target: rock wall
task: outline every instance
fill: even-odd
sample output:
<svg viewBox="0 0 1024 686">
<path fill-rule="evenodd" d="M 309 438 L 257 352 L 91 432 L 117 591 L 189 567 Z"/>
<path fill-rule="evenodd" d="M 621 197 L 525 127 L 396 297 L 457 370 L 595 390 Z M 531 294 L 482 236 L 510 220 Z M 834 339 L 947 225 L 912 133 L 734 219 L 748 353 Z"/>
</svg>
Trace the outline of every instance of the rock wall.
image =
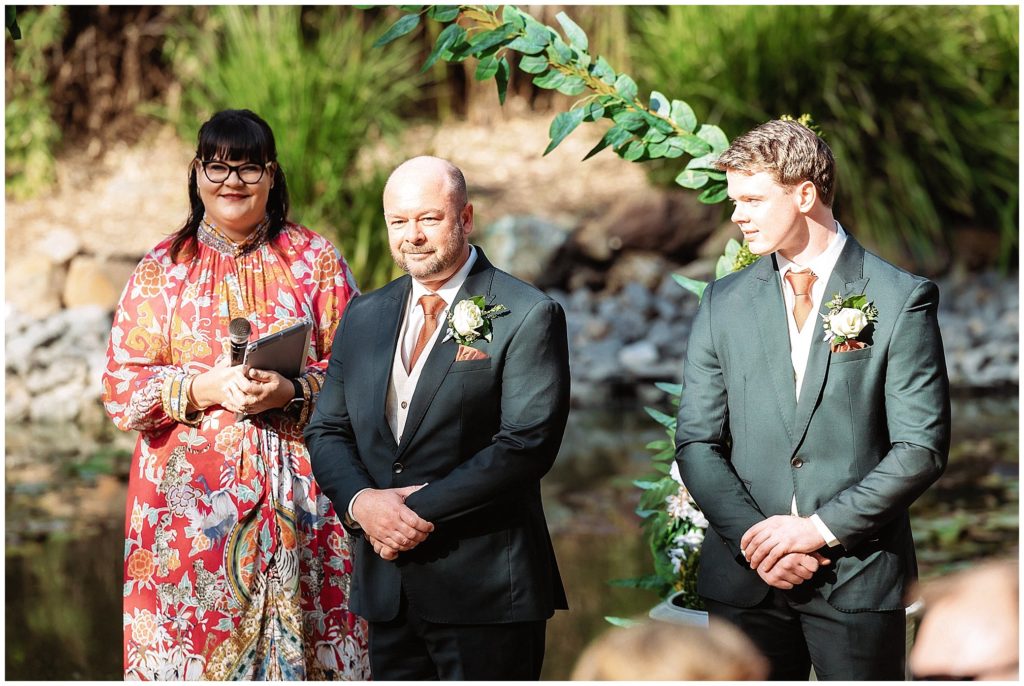
<svg viewBox="0 0 1024 686">
<path fill-rule="evenodd" d="M 573 379 L 573 401 L 576 406 L 603 405 L 612 395 L 637 393 L 647 399 L 654 381 L 678 382 L 697 299 L 673 282 L 668 266 L 661 257 L 639 254 L 618 263 L 608 275 L 606 289 L 597 293 L 585 288 L 549 292 L 567 311 Z M 36 317 L 8 305 L 6 319 L 6 417 L 8 422 L 97 424 L 107 421 L 100 404 L 100 386 L 114 305 L 87 304 L 58 311 L 46 317 Z M 1016 386 L 1019 382 L 1019 322 L 1018 277 L 991 273 L 951 276 L 938 281 L 942 297 L 939 315 L 951 384 L 960 388 L 985 389 Z M 707 278 L 711 263 L 704 261 L 678 271 L 697 278 Z"/>
</svg>

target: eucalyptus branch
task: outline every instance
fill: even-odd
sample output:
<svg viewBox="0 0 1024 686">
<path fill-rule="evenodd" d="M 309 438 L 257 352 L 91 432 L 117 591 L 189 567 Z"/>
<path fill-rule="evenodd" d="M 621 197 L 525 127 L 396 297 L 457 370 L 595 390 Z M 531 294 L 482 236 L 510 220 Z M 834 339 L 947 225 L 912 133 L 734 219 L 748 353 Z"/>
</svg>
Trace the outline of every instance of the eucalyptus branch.
<svg viewBox="0 0 1024 686">
<path fill-rule="evenodd" d="M 534 85 L 572 96 L 590 91 L 590 95 L 573 103 L 569 110 L 556 115 L 549 129 L 550 142 L 543 154 L 551 152 L 582 123 L 608 118 L 612 123 L 598 144 L 585 155 L 584 161 L 608 147 L 626 161 L 641 162 L 658 158 L 674 159 L 689 156 L 689 161 L 674 181 L 683 187 L 703 190 L 698 199 L 712 205 L 726 198 L 725 174 L 711 166 L 717 156 L 729 146 L 727 137 L 718 126 L 699 123 L 691 107 L 683 100 L 671 100 L 656 90 L 645 101 L 640 98 L 637 85 L 630 75 L 616 71 L 603 57 L 591 55 L 587 34 L 562 11 L 556 17 L 563 33 L 540 22 L 514 6 L 399 6 L 406 13 L 375 42 L 379 47 L 413 31 L 423 19 L 436 21 L 444 25 L 422 69 L 429 69 L 438 59 L 457 63 L 471 57 L 477 59 L 476 80 L 495 79 L 500 103 L 504 103 L 511 69 L 510 54 L 519 53 L 518 69 L 533 76 Z"/>
</svg>

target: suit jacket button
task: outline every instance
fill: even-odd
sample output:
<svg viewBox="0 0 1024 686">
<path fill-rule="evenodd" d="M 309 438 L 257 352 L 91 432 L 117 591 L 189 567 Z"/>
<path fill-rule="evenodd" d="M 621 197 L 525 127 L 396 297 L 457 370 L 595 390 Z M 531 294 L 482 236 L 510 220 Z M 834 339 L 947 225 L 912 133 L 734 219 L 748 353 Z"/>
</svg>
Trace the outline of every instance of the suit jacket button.
<svg viewBox="0 0 1024 686">
<path fill-rule="evenodd" d="M 401 474 L 404 469 L 404 465 L 399 462 L 395 462 L 392 466 L 392 470 L 394 474 Z"/>
<path fill-rule="evenodd" d="M 798 457 L 794 457 L 791 461 L 791 466 L 798 469 L 801 468 L 804 463 L 802 459 Z"/>
</svg>

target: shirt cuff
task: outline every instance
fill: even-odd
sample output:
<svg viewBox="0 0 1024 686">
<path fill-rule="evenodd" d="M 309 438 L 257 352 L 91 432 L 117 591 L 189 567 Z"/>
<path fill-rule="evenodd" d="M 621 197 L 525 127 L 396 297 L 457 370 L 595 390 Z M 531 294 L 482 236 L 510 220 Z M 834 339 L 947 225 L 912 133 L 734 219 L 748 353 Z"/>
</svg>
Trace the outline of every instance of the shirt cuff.
<svg viewBox="0 0 1024 686">
<path fill-rule="evenodd" d="M 350 528 L 361 529 L 361 527 L 355 519 L 353 513 L 353 507 L 354 503 L 359 496 L 366 491 L 374 489 L 369 488 L 365 488 L 358 491 L 350 500 L 346 513 L 346 523 Z"/>
<path fill-rule="evenodd" d="M 816 513 L 810 516 L 809 518 L 825 541 L 826 544 L 829 548 L 838 546 L 840 542 Z"/>
</svg>

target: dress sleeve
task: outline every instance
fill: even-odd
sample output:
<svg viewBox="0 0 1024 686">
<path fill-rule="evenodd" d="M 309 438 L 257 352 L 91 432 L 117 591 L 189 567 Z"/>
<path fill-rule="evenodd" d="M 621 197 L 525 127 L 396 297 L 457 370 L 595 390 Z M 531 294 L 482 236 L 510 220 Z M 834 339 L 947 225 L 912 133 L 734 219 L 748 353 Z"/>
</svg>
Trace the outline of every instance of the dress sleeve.
<svg viewBox="0 0 1024 686">
<path fill-rule="evenodd" d="M 201 412 L 186 415 L 189 391 L 194 375 L 171 363 L 171 343 L 169 339 L 169 322 L 178 290 L 172 287 L 186 269 L 184 265 L 174 265 L 165 251 L 157 250 L 145 256 L 136 268 L 123 292 L 114 317 L 107 353 L 107 363 L 103 378 L 103 399 L 105 410 L 121 430 L 158 431 L 178 423 L 197 425 L 201 418 Z"/>
<path fill-rule="evenodd" d="M 350 300 L 360 294 L 350 268 L 338 249 L 322 236 L 323 246 L 317 251 L 312 270 L 313 293 L 311 298 L 314 322 L 312 346 L 317 359 L 309 361 L 305 371 L 298 380 L 302 388 L 305 401 L 298 422 L 299 429 L 307 424 L 324 382 L 335 334 L 344 311 Z"/>
</svg>

